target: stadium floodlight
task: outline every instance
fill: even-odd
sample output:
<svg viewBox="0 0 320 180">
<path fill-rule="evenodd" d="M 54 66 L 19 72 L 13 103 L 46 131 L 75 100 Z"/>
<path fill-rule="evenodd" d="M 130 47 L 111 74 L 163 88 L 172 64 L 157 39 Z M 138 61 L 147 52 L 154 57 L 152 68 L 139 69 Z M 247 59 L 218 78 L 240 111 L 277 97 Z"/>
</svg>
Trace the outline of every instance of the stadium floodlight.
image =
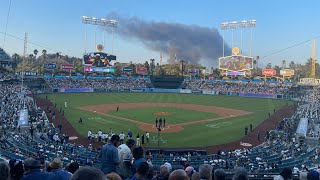
<svg viewBox="0 0 320 180">
<path fill-rule="evenodd" d="M 104 27 L 108 26 L 112 27 L 112 53 L 113 55 L 114 39 L 114 28 L 117 27 L 118 23 L 118 21 L 116 20 L 102 18 L 90 17 L 86 16 L 82 16 L 82 23 L 86 25 L 89 24 L 91 25 L 104 26 Z M 85 29 L 85 49 L 84 47 L 86 53 L 86 26 Z M 103 38 L 103 44 L 105 48 L 105 38 Z M 96 45 L 96 35 L 95 36 L 95 47 Z M 105 34 L 102 35 L 105 36 Z M 94 33 L 96 34 L 96 32 Z"/>
<path fill-rule="evenodd" d="M 241 29 L 250 28 L 251 31 L 250 36 L 250 56 L 252 56 L 252 29 L 256 27 L 256 20 L 243 20 L 241 21 L 223 22 L 220 25 L 220 29 L 222 30 L 223 34 L 223 40 L 224 38 L 224 30 L 231 29 L 232 31 L 232 43 L 231 45 L 233 49 L 234 43 L 233 30 L 236 29 Z M 241 32 L 241 46 L 240 50 L 242 51 L 242 29 Z M 223 41 L 223 52 L 222 54 L 224 58 L 224 39 Z"/>
<path fill-rule="evenodd" d="M 116 27 L 118 23 L 116 20 L 112 20 L 103 18 L 90 17 L 86 16 L 82 16 L 82 23 L 87 24 L 96 25 L 105 26 L 109 26 Z"/>
<path fill-rule="evenodd" d="M 244 20 L 242 21 L 238 21 L 240 22 L 235 21 L 231 22 L 224 22 L 220 24 L 220 29 L 225 30 L 223 29 L 228 29 L 243 28 L 252 28 L 256 26 L 256 20 Z"/>
</svg>

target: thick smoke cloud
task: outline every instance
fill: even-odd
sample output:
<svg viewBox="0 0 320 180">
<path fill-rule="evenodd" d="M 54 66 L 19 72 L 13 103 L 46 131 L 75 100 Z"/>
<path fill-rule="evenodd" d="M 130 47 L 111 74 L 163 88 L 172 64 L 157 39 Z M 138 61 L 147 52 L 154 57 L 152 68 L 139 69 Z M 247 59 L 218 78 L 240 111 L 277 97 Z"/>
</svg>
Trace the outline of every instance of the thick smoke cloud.
<svg viewBox="0 0 320 180">
<path fill-rule="evenodd" d="M 119 24 L 115 32 L 124 37 L 135 38 L 143 43 L 148 48 L 154 51 L 161 52 L 166 55 L 168 62 L 173 63 L 175 54 L 176 54 L 178 61 L 183 59 L 193 64 L 200 64 L 200 60 L 203 64 L 210 65 L 216 65 L 218 58 L 222 56 L 222 38 L 217 29 L 197 26 L 198 25 L 187 25 L 175 23 L 159 22 L 148 22 L 136 17 L 127 18 L 115 13 L 111 13 L 106 17 L 118 20 Z M 225 48 L 225 54 L 230 54 L 231 52 L 230 48 L 226 45 Z"/>
</svg>

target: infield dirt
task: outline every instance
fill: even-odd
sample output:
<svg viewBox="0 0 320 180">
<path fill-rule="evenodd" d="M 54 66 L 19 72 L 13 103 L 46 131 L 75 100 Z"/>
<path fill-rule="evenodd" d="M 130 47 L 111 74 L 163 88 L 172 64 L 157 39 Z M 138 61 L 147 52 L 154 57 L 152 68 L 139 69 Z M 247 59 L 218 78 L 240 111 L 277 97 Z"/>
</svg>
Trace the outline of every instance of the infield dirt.
<svg viewBox="0 0 320 180">
<path fill-rule="evenodd" d="M 251 112 L 221 107 L 190 104 L 165 103 L 164 103 L 119 103 L 115 104 L 105 104 L 85 106 L 80 107 L 80 109 L 100 114 L 107 117 L 111 117 L 120 120 L 127 121 L 138 124 L 140 129 L 144 131 L 153 132 L 157 132 L 157 129 L 154 124 L 150 124 L 131 119 L 108 114 L 108 112 L 115 111 L 118 106 L 120 110 L 133 109 L 137 109 L 151 107 L 173 107 L 193 110 L 202 112 L 206 112 L 213 113 L 220 116 L 216 118 L 206 119 L 195 121 L 188 122 L 177 124 L 166 124 L 166 126 L 161 129 L 162 132 L 169 133 L 176 132 L 180 131 L 184 129 L 183 127 L 187 125 L 195 124 L 212 121 L 231 118 L 251 114 Z"/>
</svg>

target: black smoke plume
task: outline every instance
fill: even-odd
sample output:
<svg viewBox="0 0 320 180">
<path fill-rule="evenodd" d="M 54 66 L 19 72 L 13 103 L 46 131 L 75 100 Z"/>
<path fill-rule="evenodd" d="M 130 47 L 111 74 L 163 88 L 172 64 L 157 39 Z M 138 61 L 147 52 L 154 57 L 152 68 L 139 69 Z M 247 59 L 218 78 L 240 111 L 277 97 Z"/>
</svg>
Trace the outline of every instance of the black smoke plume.
<svg viewBox="0 0 320 180">
<path fill-rule="evenodd" d="M 125 17 L 115 13 L 111 13 L 106 17 L 118 20 L 118 26 L 115 32 L 124 37 L 135 38 L 143 43 L 148 48 L 154 51 L 158 51 L 168 56 L 167 62 L 172 63 L 176 53 L 177 61 L 184 60 L 192 64 L 201 64 L 212 66 L 217 64 L 218 58 L 222 56 L 222 41 L 223 39 L 216 28 L 201 27 L 196 25 L 188 25 L 176 23 L 160 22 L 155 22 L 153 21 L 149 22 L 136 17 Z M 225 54 L 230 54 L 231 52 L 229 46 L 225 45 Z M 105 29 L 110 31 L 110 27 Z"/>
</svg>

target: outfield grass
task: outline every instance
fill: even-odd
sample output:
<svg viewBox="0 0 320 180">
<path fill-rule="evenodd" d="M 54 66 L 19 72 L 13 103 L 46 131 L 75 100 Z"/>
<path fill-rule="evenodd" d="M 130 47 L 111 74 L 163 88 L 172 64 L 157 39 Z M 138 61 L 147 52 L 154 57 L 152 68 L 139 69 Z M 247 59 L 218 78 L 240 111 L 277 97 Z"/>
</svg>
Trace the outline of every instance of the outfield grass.
<svg viewBox="0 0 320 180">
<path fill-rule="evenodd" d="M 75 93 L 69 94 L 48 94 L 48 99 L 57 104 L 58 108 L 62 107 L 65 111 L 65 115 L 74 127 L 81 135 L 86 136 L 88 130 L 97 131 L 100 129 L 106 131 L 111 127 L 115 133 L 119 133 L 122 131 L 126 133 L 129 128 L 136 134 L 143 133 L 136 124 L 115 119 L 89 112 L 80 110 L 78 107 L 87 105 L 102 104 L 107 104 L 133 102 L 177 103 L 192 104 L 211 106 L 217 106 L 238 109 L 248 111 L 254 113 L 249 115 L 211 122 L 196 124 L 185 126 L 183 131 L 172 133 L 162 133 L 161 137 L 167 142 L 160 147 L 186 147 L 205 146 L 228 143 L 239 139 L 244 136 L 244 127 L 251 124 L 255 127 L 261 123 L 268 117 L 268 112 L 273 113 L 274 109 L 278 110 L 282 107 L 293 103 L 284 100 L 262 99 L 225 96 L 198 95 L 192 94 L 151 93 Z M 79 116 L 84 119 L 84 126 L 78 123 Z M 64 108 L 64 104 L 65 98 L 68 102 L 68 108 Z M 146 112 L 141 109 L 141 117 L 145 116 Z M 157 147 L 157 142 L 153 142 L 151 146 Z M 158 134 L 151 134 L 151 137 L 156 136 Z M 146 111 L 150 112 L 150 108 L 146 108 Z M 119 113 L 126 113 L 120 110 Z M 46 95 L 39 95 L 45 97 Z"/>
<path fill-rule="evenodd" d="M 155 123 L 155 119 L 161 117 L 166 119 L 166 123 L 169 124 L 178 124 L 180 123 L 193 121 L 202 120 L 219 117 L 217 114 L 205 112 L 202 112 L 194 110 L 180 108 L 172 107 L 148 107 L 146 108 L 121 110 L 117 112 L 116 111 L 108 112 L 108 114 L 123 117 L 142 122 L 145 122 L 151 124 Z M 158 112 L 165 112 L 170 114 L 167 116 L 162 116 L 156 115 L 154 114 Z"/>
</svg>

